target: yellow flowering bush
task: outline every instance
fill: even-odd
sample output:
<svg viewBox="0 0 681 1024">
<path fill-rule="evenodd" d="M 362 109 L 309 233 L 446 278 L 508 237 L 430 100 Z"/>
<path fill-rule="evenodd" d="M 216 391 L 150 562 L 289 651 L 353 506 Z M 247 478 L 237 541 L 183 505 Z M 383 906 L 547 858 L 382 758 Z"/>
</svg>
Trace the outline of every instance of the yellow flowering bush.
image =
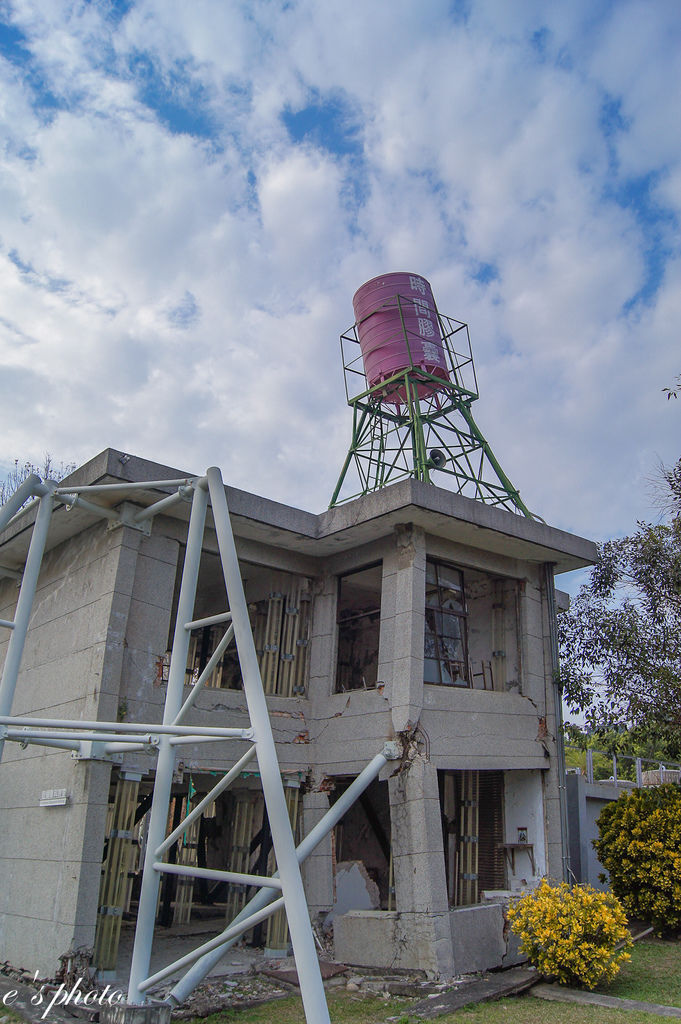
<svg viewBox="0 0 681 1024">
<path fill-rule="evenodd" d="M 617 898 L 609 893 L 600 892 L 587 885 L 569 886 L 565 883 L 554 886 L 544 879 L 536 889 L 525 894 L 510 906 L 508 916 L 512 929 L 520 938 L 520 949 L 542 974 L 563 984 L 593 989 L 599 983 L 613 980 L 623 962 L 630 958 L 628 951 L 632 944 L 625 913 Z"/>
<path fill-rule="evenodd" d="M 599 839 L 593 842 L 599 859 L 608 872 L 612 891 L 618 896 L 629 916 L 649 921 L 658 933 L 681 930 L 681 788 L 673 783 L 660 786 L 634 790 L 604 807 L 598 819 Z"/>
</svg>

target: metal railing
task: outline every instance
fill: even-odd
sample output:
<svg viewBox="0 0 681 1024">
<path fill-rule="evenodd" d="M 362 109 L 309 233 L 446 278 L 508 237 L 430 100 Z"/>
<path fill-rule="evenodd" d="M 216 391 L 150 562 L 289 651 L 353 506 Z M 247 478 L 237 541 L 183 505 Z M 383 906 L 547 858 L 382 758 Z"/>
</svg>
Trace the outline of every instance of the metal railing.
<svg viewBox="0 0 681 1024">
<path fill-rule="evenodd" d="M 579 773 L 585 775 L 588 782 L 609 782 L 625 787 L 653 785 L 681 781 L 681 764 L 620 754 L 612 754 L 608 752 L 590 748 L 585 750 L 572 744 L 565 744 L 566 771 Z"/>
</svg>

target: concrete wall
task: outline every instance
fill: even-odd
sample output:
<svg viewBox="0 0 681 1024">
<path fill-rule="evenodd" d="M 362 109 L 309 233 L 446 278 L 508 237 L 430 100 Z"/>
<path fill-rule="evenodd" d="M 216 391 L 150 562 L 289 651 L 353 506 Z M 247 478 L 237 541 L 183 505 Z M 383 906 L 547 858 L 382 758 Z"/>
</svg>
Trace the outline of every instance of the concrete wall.
<svg viewBox="0 0 681 1024">
<path fill-rule="evenodd" d="M 393 727 L 396 733 L 413 729 L 419 721 L 423 699 L 423 645 L 425 614 L 425 582 L 426 552 L 424 531 L 406 524 L 395 531 L 393 548 L 385 554 L 383 565 L 383 579 L 379 676 L 390 684 L 390 697 Z"/>
<path fill-rule="evenodd" d="M 237 541 L 243 559 L 311 578 L 313 594 L 308 688 L 306 696 L 268 698 L 281 769 L 307 776 L 310 788 L 303 798 L 304 828 L 316 822 L 328 805 L 327 776 L 354 776 L 396 734 L 404 741 L 405 759 L 389 780 L 396 911 L 339 918 L 337 955 L 349 961 L 411 967 L 448 977 L 487 946 L 493 960 L 503 956 L 498 907 L 448 909 L 437 770 L 498 769 L 506 772 L 506 839 L 513 842 L 518 825 L 527 826 L 540 873 L 560 871 L 560 830 L 546 603 L 538 565 L 430 536 L 422 527 L 404 521 L 377 540 L 320 558 L 277 547 L 274 533 L 261 548 L 252 535 Z M 94 526 L 53 549 L 46 559 L 14 712 L 41 710 L 50 716 L 160 721 L 165 693 L 158 669 L 168 644 L 184 525 L 161 516 L 147 538 L 137 531 Z M 98 763 L 76 765 L 67 755 L 7 745 L 3 769 L 11 799 L 6 802 L 0 852 L 11 886 L 3 889 L 0 906 L 0 956 L 53 974 L 58 954 L 76 945 L 92 945 L 110 765 Z M 496 691 L 423 684 L 424 594 L 427 555 L 461 567 L 472 585 L 470 605 L 471 650 L 474 657 L 495 659 Z M 382 562 L 381 620 L 377 687 L 366 691 L 335 692 L 338 575 L 378 561 Z M 240 690 L 206 689 L 199 696 L 186 724 L 248 725 L 245 697 Z M 308 862 L 304 872 L 312 913 L 324 913 L 333 903 L 331 837 Z M 181 767 L 197 773 L 219 770 L 246 752 L 246 741 L 181 747 Z M 197 600 L 197 615 L 224 611 L 224 589 L 214 573 Z M 41 788 L 67 787 L 72 797 L 66 808 L 36 808 Z M 0 592 L 0 617 L 11 618 L 16 586 L 6 582 Z M 127 768 L 153 773 L 154 757 L 131 753 L 123 759 Z M 511 884 L 527 877 L 519 859 Z M 215 539 L 208 530 L 204 549 L 214 551 Z M 45 875 L 45 885 L 31 885 L 39 871 Z"/>
<path fill-rule="evenodd" d="M 552 670 L 548 605 L 542 566 L 530 567 L 520 592 L 519 619 L 523 665 L 523 691 L 534 704 L 537 727 L 536 742 L 545 756 L 542 775 L 546 853 L 546 872 L 551 879 L 558 881 L 563 879 L 560 797 L 560 786 L 565 786 L 564 775 L 559 777 L 557 749 L 556 701 L 561 701 L 552 680 Z"/>
<path fill-rule="evenodd" d="M 16 743 L 4 745 L 0 843 L 0 958 L 52 976 L 59 964 L 59 955 L 93 942 L 104 829 L 111 765 L 97 762 L 77 763 L 65 752 L 32 745 L 23 751 Z M 118 668 L 124 645 L 117 598 L 120 590 L 132 586 L 127 530 L 108 532 L 103 525 L 93 527 L 49 552 L 44 559 L 12 713 L 19 715 L 31 712 L 42 717 L 79 719 L 116 718 L 120 680 Z M 65 806 L 39 807 L 41 792 L 50 789 L 66 789 L 69 801 Z M 17 593 L 15 583 L 3 584 L 1 617 L 11 618 Z"/>
<path fill-rule="evenodd" d="M 520 692 L 521 674 L 520 640 L 518 626 L 518 594 L 519 580 L 505 579 L 469 570 L 465 575 L 466 600 L 469 616 L 468 624 L 469 656 L 473 672 L 472 685 L 476 688 L 492 688 L 498 692 Z"/>
<path fill-rule="evenodd" d="M 394 871 L 397 912 L 351 912 L 334 920 L 335 955 L 342 961 L 379 967 L 398 967 L 424 970 L 430 974 L 444 977 L 510 965 L 523 961 L 516 939 L 507 928 L 505 911 L 511 893 L 487 894 L 479 905 L 448 909 L 437 781 L 434 765 L 417 756 L 409 768 L 390 779 Z M 505 841 L 516 842 L 518 824 L 526 826 L 535 857 L 536 871 L 533 876 L 526 851 L 515 851 L 515 874 L 508 869 L 508 889 L 531 885 L 546 872 L 542 774 L 537 771 L 505 772 Z"/>
<path fill-rule="evenodd" d="M 441 976 L 441 959 L 437 954 L 440 939 L 439 930 L 434 928 L 432 919 L 427 915 L 403 914 L 397 911 L 383 911 L 355 910 L 334 919 L 333 928 L 336 959 L 344 963 L 383 968 L 419 970 L 434 978 Z"/>
<path fill-rule="evenodd" d="M 634 783 L 616 785 L 610 782 L 588 782 L 586 776 L 570 772 L 566 775 L 569 831 L 570 867 L 577 881 L 587 883 L 598 889 L 608 890 L 608 881 L 602 882 L 598 876 L 603 874 L 607 877 L 607 872 L 598 859 L 593 846 L 593 840 L 597 839 L 599 834 L 596 822 L 604 806 L 620 797 L 622 793 L 633 788 Z"/>
<path fill-rule="evenodd" d="M 536 771 L 507 771 L 504 777 L 504 791 L 505 801 L 504 812 L 505 843 L 514 844 L 518 842 L 518 828 L 527 829 L 527 843 L 531 846 L 534 859 L 534 869 L 528 852 L 518 850 L 513 852 L 513 864 L 507 864 L 507 878 L 508 888 L 512 890 L 542 877 L 547 874 L 546 841 L 544 822 L 544 798 L 541 772 Z"/>
<path fill-rule="evenodd" d="M 183 557 L 183 548 L 177 539 L 163 535 L 171 524 L 162 519 L 155 523 L 152 538 L 142 538 L 140 552 L 127 611 L 127 629 L 121 700 L 129 721 L 161 721 L 166 690 L 160 678 L 160 664 L 172 639 L 174 624 L 172 620 L 173 600 L 177 582 L 178 563 Z M 269 698 L 274 736 L 279 745 L 280 762 L 283 772 L 309 768 L 310 721 L 309 700 L 302 697 L 285 698 L 273 696 Z M 188 725 L 206 726 L 217 723 L 230 727 L 248 727 L 249 721 L 245 697 L 242 690 L 206 687 L 201 692 L 186 719 Z M 236 740 L 227 742 L 181 746 L 178 759 L 182 769 L 199 773 L 219 770 L 242 756 L 251 744 Z M 200 573 L 195 611 L 197 617 L 224 611 L 226 607 L 225 591 L 216 558 L 208 558 Z M 154 756 L 136 754 L 125 757 L 125 764 L 153 772 Z M 286 571 L 295 571 L 297 562 L 289 557 Z M 275 567 L 272 571 L 274 580 L 282 574 Z M 212 546 L 212 536 L 207 532 L 207 547 Z M 309 559 L 300 566 L 309 571 Z M 258 554 L 253 549 L 249 554 L 252 560 Z M 191 692 L 191 686 L 186 686 L 185 697 Z"/>
<path fill-rule="evenodd" d="M 334 901 L 334 887 L 332 846 L 334 837 L 330 832 L 303 864 L 303 878 L 309 909 L 313 920 L 324 915 L 332 908 Z M 307 835 L 329 809 L 329 796 L 325 791 L 312 790 L 302 795 L 302 833 Z"/>
<path fill-rule="evenodd" d="M 533 883 L 544 875 L 561 878 L 562 862 L 553 688 L 551 673 L 548 612 L 541 567 L 511 563 L 502 557 L 457 550 L 455 559 L 441 540 L 433 544 L 420 529 L 406 526 L 395 532 L 394 548 L 384 553 L 380 678 L 386 680 L 394 730 L 412 737 L 408 757 L 390 783 L 396 913 L 353 912 L 335 920 L 336 955 L 356 963 L 417 968 L 444 976 L 518 961 L 517 947 L 509 937 L 501 904 L 449 909 L 436 770 L 504 770 L 504 826 L 506 843 L 516 843 L 518 827 L 526 827 L 535 865 L 525 850 L 516 851 L 506 874 L 509 889 Z M 469 631 L 472 658 L 494 658 L 495 691 L 423 684 L 423 651 L 425 563 L 427 553 L 462 566 L 469 595 Z M 358 715 L 377 695 L 353 694 Z M 325 726 L 325 736 L 334 730 L 334 721 Z"/>
<path fill-rule="evenodd" d="M 32 713 L 51 718 L 161 721 L 164 693 L 159 683 L 158 660 L 166 651 L 178 555 L 178 541 L 163 536 L 155 522 L 151 537 L 123 527 L 109 532 L 104 525 L 96 525 L 51 550 L 44 558 L 12 714 Z M 111 763 L 75 761 L 68 753 L 32 745 L 23 752 L 16 743 L 6 743 L 3 761 L 2 830 L 0 834 L 0 861 L 4 883 L 0 893 L 0 957 L 52 977 L 59 965 L 59 955 L 75 948 L 93 946 Z M 69 802 L 64 807 L 38 808 L 42 790 L 66 788 Z M 14 582 L 2 583 L 0 617 L 11 618 L 17 591 Z M 154 757 L 139 753 L 124 756 L 125 765 L 147 773 L 153 770 Z"/>
<path fill-rule="evenodd" d="M 179 544 L 175 541 L 156 533 L 157 523 L 151 537 L 138 535 L 134 560 L 130 557 L 125 587 L 119 588 L 115 609 L 121 629 L 122 648 L 120 666 L 121 685 L 120 690 L 121 714 L 131 721 L 161 721 L 164 695 L 160 685 L 159 661 L 166 653 L 169 636 L 171 611 L 176 579 Z"/>
<path fill-rule="evenodd" d="M 334 920 L 334 940 L 337 959 L 345 963 L 379 968 L 420 970 L 432 978 L 448 978 L 474 972 L 519 964 L 527 959 L 518 951 L 518 940 L 508 929 L 505 915 L 506 903 L 501 901 L 450 910 L 446 916 L 451 956 L 444 971 L 442 957 L 437 955 L 442 940 L 439 934 L 439 917 L 434 920 L 426 915 L 413 915 L 392 911 L 350 911 Z"/>
</svg>

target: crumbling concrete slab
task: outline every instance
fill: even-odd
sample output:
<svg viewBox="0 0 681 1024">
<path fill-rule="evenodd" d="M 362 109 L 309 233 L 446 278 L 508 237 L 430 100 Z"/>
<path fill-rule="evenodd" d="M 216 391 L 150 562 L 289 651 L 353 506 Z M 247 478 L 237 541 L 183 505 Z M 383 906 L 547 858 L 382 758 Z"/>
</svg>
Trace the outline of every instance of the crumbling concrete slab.
<svg viewBox="0 0 681 1024">
<path fill-rule="evenodd" d="M 424 971 L 429 978 L 442 976 L 441 964 L 446 956 L 451 954 L 451 946 L 449 938 L 446 950 L 440 950 L 439 936 L 444 928 L 448 928 L 447 914 L 431 912 L 413 913 L 393 911 L 350 911 L 334 920 L 334 947 L 337 960 L 354 965 L 387 969 Z M 450 971 L 445 976 L 452 976 Z"/>
<path fill-rule="evenodd" d="M 447 990 L 436 996 L 419 1002 L 409 1008 L 409 1015 L 421 1019 L 434 1019 L 472 1004 L 500 999 L 521 993 L 537 983 L 541 977 L 533 968 L 514 967 L 509 970 L 489 975 Z"/>
<path fill-rule="evenodd" d="M 260 973 L 279 982 L 298 987 L 300 986 L 297 970 L 294 966 L 290 968 L 275 968 L 262 970 Z M 348 967 L 344 964 L 332 963 L 320 961 L 319 966 L 323 982 L 348 972 Z"/>
<path fill-rule="evenodd" d="M 380 907 L 380 895 L 378 885 L 370 877 L 362 861 L 340 861 L 336 866 L 335 878 L 336 888 L 336 900 L 333 908 L 325 918 L 324 926 L 329 926 L 336 917 L 344 914 L 351 910 L 374 910 Z"/>
<path fill-rule="evenodd" d="M 501 966 L 507 953 L 507 947 L 504 931 L 505 923 L 502 906 L 498 904 L 479 904 L 450 911 L 450 919 L 454 957 L 455 974 L 471 973 Z"/>
</svg>

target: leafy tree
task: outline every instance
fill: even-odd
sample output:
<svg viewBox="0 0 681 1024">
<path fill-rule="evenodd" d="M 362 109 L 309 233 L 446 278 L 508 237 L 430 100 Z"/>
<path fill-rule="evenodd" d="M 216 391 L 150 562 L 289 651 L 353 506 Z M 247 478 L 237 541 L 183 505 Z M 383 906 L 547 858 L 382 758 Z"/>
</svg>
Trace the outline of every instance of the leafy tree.
<svg viewBox="0 0 681 1024">
<path fill-rule="evenodd" d="M 670 495 L 669 502 L 663 506 L 663 510 L 675 513 L 677 516 L 681 514 L 681 458 L 671 469 L 663 469 L 663 477 L 668 487 Z"/>
<path fill-rule="evenodd" d="M 583 586 L 568 611 L 559 615 L 559 637 L 561 652 L 560 678 L 569 707 L 585 712 L 590 726 L 631 726 L 645 732 L 656 741 L 668 745 L 681 730 L 681 459 L 671 470 L 664 470 L 668 514 L 667 521 L 656 524 L 639 523 L 633 535 L 602 544 L 589 582 Z"/>
</svg>

